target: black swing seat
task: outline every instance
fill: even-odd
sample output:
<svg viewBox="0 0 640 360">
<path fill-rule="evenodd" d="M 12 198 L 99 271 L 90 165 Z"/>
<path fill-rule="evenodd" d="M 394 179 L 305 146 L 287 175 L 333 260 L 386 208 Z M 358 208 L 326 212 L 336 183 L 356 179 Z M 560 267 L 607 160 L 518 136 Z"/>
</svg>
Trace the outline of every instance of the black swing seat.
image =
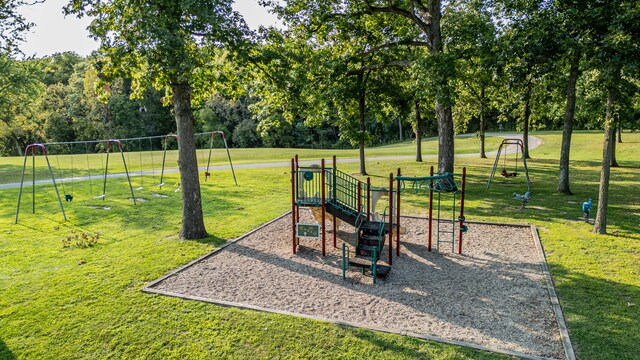
<svg viewBox="0 0 640 360">
<path fill-rule="evenodd" d="M 509 173 L 505 170 L 507 169 L 503 169 L 501 173 L 502 176 L 505 177 L 509 178 L 513 177 L 517 177 L 518 175 L 518 173 L 516 172 Z"/>
</svg>

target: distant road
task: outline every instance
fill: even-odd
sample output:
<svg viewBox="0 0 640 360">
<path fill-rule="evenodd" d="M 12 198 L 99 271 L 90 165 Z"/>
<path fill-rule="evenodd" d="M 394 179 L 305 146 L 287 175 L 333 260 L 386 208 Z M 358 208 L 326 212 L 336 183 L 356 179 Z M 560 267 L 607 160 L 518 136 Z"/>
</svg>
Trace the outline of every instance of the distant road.
<svg viewBox="0 0 640 360">
<path fill-rule="evenodd" d="M 288 161 L 282 162 L 251 163 L 234 165 L 234 169 L 256 169 L 282 167 L 287 167 L 292 164 Z M 414 159 L 416 155 L 403 155 L 399 156 L 389 156 L 367 157 L 366 161 L 379 161 L 402 160 Z M 78 181 L 104 179 L 104 175 L 94 175 L 90 176 L 82 176 L 70 178 L 57 179 L 56 183 L 69 183 L 72 181 Z M 486 137 L 492 137 L 515 138 L 522 139 L 523 135 L 512 133 L 486 133 Z M 529 150 L 537 148 L 543 143 L 541 139 L 530 135 L 529 138 Z M 149 170 L 145 171 L 131 172 L 128 174 L 132 177 L 143 175 L 148 175 L 157 174 L 158 171 Z M 20 182 L 0 184 L 0 189 L 20 188 Z M 209 166 L 210 171 L 230 170 L 230 165 L 221 165 L 219 166 Z M 336 161 L 339 163 L 355 163 L 359 162 L 359 158 L 343 158 Z M 109 178 L 119 178 L 126 177 L 126 173 L 114 173 L 106 175 Z M 51 179 L 34 181 L 36 185 L 51 184 Z M 516 146 L 508 146 L 506 150 L 506 154 L 511 154 L 516 152 Z M 479 153 L 464 154 L 456 155 L 456 157 L 478 157 Z M 175 173 L 179 171 L 178 168 L 165 168 L 164 173 Z M 308 160 L 299 162 L 303 165 L 310 165 L 318 162 L 316 160 Z M 485 153 L 488 157 L 495 156 L 498 150 Z M 423 158 L 437 158 L 437 155 L 423 155 Z M 24 187 L 32 186 L 30 181 L 24 181 Z M 476 136 L 476 134 L 463 134 L 462 137 L 469 137 Z M 201 172 L 205 170 L 205 167 L 200 167 Z"/>
</svg>

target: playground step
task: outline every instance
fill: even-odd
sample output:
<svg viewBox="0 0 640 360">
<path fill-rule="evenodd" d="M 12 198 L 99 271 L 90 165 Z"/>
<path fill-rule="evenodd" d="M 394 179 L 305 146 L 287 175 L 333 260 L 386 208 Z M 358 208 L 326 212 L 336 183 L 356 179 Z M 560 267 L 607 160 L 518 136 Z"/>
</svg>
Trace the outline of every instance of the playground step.
<svg viewBox="0 0 640 360">
<path fill-rule="evenodd" d="M 382 229 L 384 234 L 388 234 L 389 226 L 387 222 L 373 221 L 365 221 L 361 227 L 361 228 L 365 233 L 374 234 L 378 234 L 380 229 L 381 223 L 382 225 Z M 396 224 L 392 225 L 395 229 L 396 225 Z"/>
<path fill-rule="evenodd" d="M 371 259 L 364 257 L 356 257 L 349 260 L 349 266 L 356 267 L 364 269 L 371 269 Z M 378 278 L 386 279 L 386 278 L 390 272 L 391 268 L 390 266 L 378 264 L 376 267 L 376 274 Z"/>
<path fill-rule="evenodd" d="M 359 256 L 367 257 L 371 258 L 373 254 L 373 250 L 378 248 L 377 244 L 373 246 L 360 243 L 356 247 L 356 255 Z M 378 252 L 378 257 L 382 249 L 381 247 Z M 382 247 L 384 247 L 384 243 L 382 243 Z"/>
<path fill-rule="evenodd" d="M 356 221 L 357 217 L 354 213 L 346 211 L 337 205 L 328 201 L 325 205 L 326 211 L 328 213 L 335 216 L 339 219 L 349 224 L 354 225 Z"/>
<path fill-rule="evenodd" d="M 378 246 L 380 242 L 381 237 L 376 234 L 375 235 L 367 234 L 363 234 L 360 238 L 360 239 L 359 243 L 371 246 Z"/>
</svg>

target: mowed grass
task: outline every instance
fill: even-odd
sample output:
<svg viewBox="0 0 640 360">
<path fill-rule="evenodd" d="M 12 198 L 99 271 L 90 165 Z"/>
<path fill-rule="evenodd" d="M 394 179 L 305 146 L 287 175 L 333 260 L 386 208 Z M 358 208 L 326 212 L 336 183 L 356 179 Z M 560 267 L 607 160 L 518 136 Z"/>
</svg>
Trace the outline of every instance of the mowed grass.
<svg viewBox="0 0 640 360">
<path fill-rule="evenodd" d="M 287 167 L 237 171 L 239 186 L 235 186 L 229 171 L 216 172 L 202 187 L 205 218 L 210 237 L 199 241 L 178 241 L 180 218 L 180 194 L 169 185 L 162 190 L 147 186 L 135 195 L 147 200 L 134 208 L 124 179 L 109 179 L 106 200 L 92 199 L 88 181 L 75 183 L 73 203 L 65 204 L 69 221 L 63 222 L 51 185 L 36 188 L 36 215 L 31 214 L 31 191 L 26 192 L 18 225 L 13 224 L 18 189 L 0 190 L 0 358 L 369 358 L 498 359 L 503 357 L 473 350 L 359 329 L 352 329 L 304 319 L 228 308 L 141 293 L 140 289 L 150 281 L 290 209 L 290 175 Z M 617 157 L 623 167 L 612 170 L 609 229 L 619 231 L 618 236 L 596 236 L 591 233 L 592 226 L 580 221 L 579 201 L 597 197 L 602 134 L 576 134 L 573 153 L 572 188 L 576 196 L 555 195 L 560 133 L 539 133 L 546 145 L 532 152 L 533 159 L 529 161 L 533 198 L 526 210 L 521 210 L 510 194 L 525 191 L 524 177 L 508 180 L 497 177 L 488 193 L 484 189 L 494 159 L 458 158 L 456 168 L 467 166 L 468 176 L 466 210 L 467 219 L 532 223 L 540 226 L 541 236 L 578 355 L 584 359 L 635 359 L 640 352 L 640 261 L 639 208 L 640 162 L 632 155 L 640 150 L 640 135 L 625 134 Z M 406 175 L 425 175 L 434 159 L 421 164 L 405 161 L 369 161 L 367 166 L 375 185 L 388 185 L 388 174 L 400 166 Z M 90 248 L 63 248 L 62 241 L 73 230 L 102 234 L 98 246 Z M 426 214 L 427 196 L 405 192 L 402 204 L 404 214 Z M 358 164 L 343 164 L 339 169 L 355 174 Z M 178 174 L 170 174 L 166 184 L 176 184 Z M 111 210 L 89 208 L 108 206 Z"/>
<path fill-rule="evenodd" d="M 124 157 L 117 151 L 110 149 L 108 173 L 124 173 L 124 162 L 130 172 L 150 171 L 159 178 L 164 160 L 166 170 L 177 168 L 177 150 L 169 150 L 165 153 L 159 148 L 149 151 L 138 151 L 137 142 L 132 142 L 129 147 L 124 145 Z M 68 155 L 71 150 L 76 151 L 83 150 L 82 145 L 75 145 L 76 149 L 70 149 L 68 145 L 53 145 L 48 148 L 49 160 L 55 178 L 68 178 L 103 174 L 107 161 L 107 153 Z M 234 164 L 277 162 L 288 161 L 297 153 L 302 160 L 309 160 L 321 157 L 331 158 L 334 154 L 339 158 L 358 158 L 358 149 L 346 149 L 332 150 L 322 149 L 264 148 L 230 148 L 230 155 Z M 1 157 L 0 162 L 0 184 L 20 182 L 22 169 L 25 161 L 24 157 Z M 224 148 L 215 148 L 211 150 L 211 156 L 209 160 L 209 143 L 200 141 L 198 144 L 197 159 L 199 167 L 206 167 L 209 162 L 211 166 L 228 165 L 228 157 Z M 415 155 L 415 144 L 409 140 L 400 143 L 365 149 L 367 157 Z M 478 138 L 465 136 L 455 138 L 456 154 L 465 154 L 479 152 Z M 35 156 L 35 180 L 51 179 L 45 158 L 41 156 Z M 422 155 L 427 156 L 437 155 L 437 139 L 429 138 L 422 141 Z M 486 137 L 486 149 L 496 148 L 501 141 L 502 137 Z M 31 181 L 33 163 L 34 159 L 28 157 L 25 181 Z"/>
</svg>

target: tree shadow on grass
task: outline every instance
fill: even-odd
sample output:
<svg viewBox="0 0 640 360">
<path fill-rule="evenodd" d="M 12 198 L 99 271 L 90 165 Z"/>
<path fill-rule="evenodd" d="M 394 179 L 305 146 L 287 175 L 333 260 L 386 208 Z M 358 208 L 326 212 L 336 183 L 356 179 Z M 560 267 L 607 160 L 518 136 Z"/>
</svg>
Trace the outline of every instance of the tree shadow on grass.
<svg viewBox="0 0 640 360">
<path fill-rule="evenodd" d="M 17 359 L 16 358 L 14 355 L 2 340 L 0 338 L 0 359 L 11 360 Z"/>
<path fill-rule="evenodd" d="M 578 272 L 557 264 L 550 264 L 556 287 L 570 331 L 571 336 L 579 358 L 588 359 L 636 359 L 640 351 L 640 287 L 621 283 L 595 277 Z"/>
</svg>

